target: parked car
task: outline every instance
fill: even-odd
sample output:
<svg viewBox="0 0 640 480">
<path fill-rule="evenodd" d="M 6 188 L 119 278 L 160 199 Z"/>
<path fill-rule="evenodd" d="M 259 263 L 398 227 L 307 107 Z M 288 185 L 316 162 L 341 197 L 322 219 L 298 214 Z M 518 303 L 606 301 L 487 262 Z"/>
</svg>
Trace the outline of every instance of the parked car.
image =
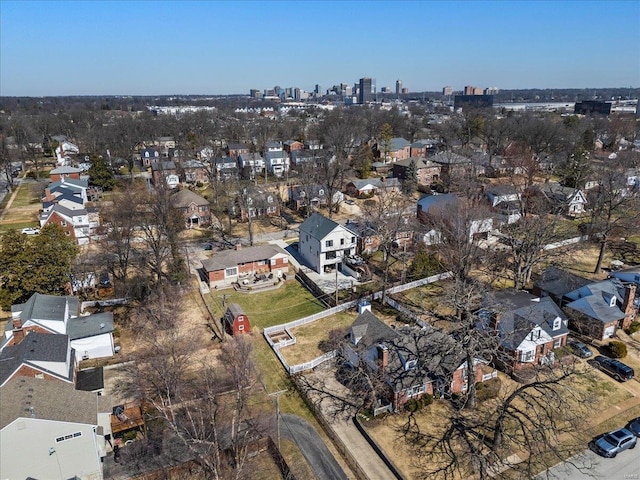
<svg viewBox="0 0 640 480">
<path fill-rule="evenodd" d="M 568 340 L 567 344 L 575 355 L 581 358 L 590 358 L 593 354 L 591 350 L 584 343 L 574 340 Z"/>
<path fill-rule="evenodd" d="M 629 422 L 626 427 L 631 432 L 638 437 L 640 437 L 640 417 L 637 417 Z"/>
<path fill-rule="evenodd" d="M 349 205 L 354 205 L 355 203 L 355 201 L 353 200 L 345 200 L 345 203 Z"/>
<path fill-rule="evenodd" d="M 40 229 L 39 228 L 35 228 L 27 227 L 28 228 L 24 228 L 21 230 L 22 234 L 32 235 L 36 235 L 40 233 Z"/>
<path fill-rule="evenodd" d="M 597 367 L 601 370 L 610 375 L 619 381 L 627 381 L 633 379 L 635 373 L 632 368 L 618 360 L 609 358 L 604 356 L 597 356 L 594 360 Z"/>
<path fill-rule="evenodd" d="M 614 458 L 619 453 L 627 449 L 632 449 L 636 447 L 637 439 L 632 432 L 625 428 L 621 428 L 607 433 L 596 439 L 593 445 L 594 449 L 598 454 L 608 458 Z"/>
<path fill-rule="evenodd" d="M 111 284 L 109 274 L 107 271 L 102 271 L 99 276 L 99 283 L 100 287 L 109 287 Z"/>
</svg>

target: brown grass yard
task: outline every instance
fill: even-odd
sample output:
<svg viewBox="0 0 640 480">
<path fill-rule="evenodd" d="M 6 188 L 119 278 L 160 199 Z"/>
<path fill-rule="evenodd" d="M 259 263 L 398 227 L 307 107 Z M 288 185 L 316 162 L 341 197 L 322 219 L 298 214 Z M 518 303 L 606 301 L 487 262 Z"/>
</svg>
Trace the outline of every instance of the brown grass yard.
<svg viewBox="0 0 640 480">
<path fill-rule="evenodd" d="M 37 225 L 39 212 L 42 206 L 40 202 L 42 193 L 43 193 L 45 184 L 41 182 L 25 182 L 19 186 L 14 200 L 6 211 L 0 223 L 0 231 L 4 232 L 11 229 L 19 229 L 27 227 L 33 227 Z"/>
<path fill-rule="evenodd" d="M 590 407 L 592 424 L 580 434 L 580 440 L 586 444 L 593 436 L 609 429 L 621 426 L 628 420 L 640 413 L 640 404 L 626 411 L 622 415 L 605 421 L 599 426 L 597 419 L 599 415 L 610 413 L 610 409 L 629 401 L 633 396 L 620 384 L 596 372 L 594 376 L 588 375 L 576 377 L 571 381 L 572 389 L 579 389 L 594 395 L 594 400 Z M 418 470 L 414 462 L 414 454 L 401 434 L 402 426 L 407 420 L 407 413 L 403 412 L 398 414 L 388 416 L 381 420 L 371 420 L 364 423 L 368 431 L 384 451 L 401 470 L 407 478 L 418 478 Z M 441 424 L 443 419 L 449 416 L 449 405 L 446 401 L 437 400 L 415 416 L 421 430 L 437 433 L 437 425 Z M 501 394 L 515 387 L 515 381 L 500 373 L 502 384 Z M 580 364 L 589 372 L 593 369 L 584 362 Z M 571 402 L 567 401 L 567 407 L 571 409 Z"/>
</svg>

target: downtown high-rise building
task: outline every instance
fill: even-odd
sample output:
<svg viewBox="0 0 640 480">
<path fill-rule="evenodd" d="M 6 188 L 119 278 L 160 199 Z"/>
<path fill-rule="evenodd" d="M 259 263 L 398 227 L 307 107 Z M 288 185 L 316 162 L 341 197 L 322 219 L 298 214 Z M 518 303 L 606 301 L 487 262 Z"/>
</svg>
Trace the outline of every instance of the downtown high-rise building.
<svg viewBox="0 0 640 480">
<path fill-rule="evenodd" d="M 367 77 L 359 79 L 359 97 L 358 99 L 360 104 L 363 104 L 367 102 L 372 100 L 372 79 Z"/>
<path fill-rule="evenodd" d="M 395 87 L 395 91 L 396 95 L 398 95 L 402 93 L 402 81 L 397 79 Z"/>
</svg>

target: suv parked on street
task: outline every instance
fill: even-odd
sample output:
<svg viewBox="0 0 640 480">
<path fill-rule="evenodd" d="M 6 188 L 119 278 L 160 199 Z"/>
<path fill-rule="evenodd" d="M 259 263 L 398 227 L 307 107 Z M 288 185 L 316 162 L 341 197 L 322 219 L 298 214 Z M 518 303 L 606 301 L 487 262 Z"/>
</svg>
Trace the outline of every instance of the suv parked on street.
<svg viewBox="0 0 640 480">
<path fill-rule="evenodd" d="M 620 382 L 630 380 L 634 378 L 634 371 L 632 368 L 618 360 L 609 358 L 604 356 L 597 356 L 594 360 L 597 367 L 610 375 Z"/>
<path fill-rule="evenodd" d="M 625 428 L 622 428 L 617 430 L 609 432 L 595 440 L 593 444 L 594 449 L 598 454 L 608 458 L 614 458 L 619 453 L 627 449 L 632 449 L 636 447 L 637 439 L 634 434 Z"/>
</svg>

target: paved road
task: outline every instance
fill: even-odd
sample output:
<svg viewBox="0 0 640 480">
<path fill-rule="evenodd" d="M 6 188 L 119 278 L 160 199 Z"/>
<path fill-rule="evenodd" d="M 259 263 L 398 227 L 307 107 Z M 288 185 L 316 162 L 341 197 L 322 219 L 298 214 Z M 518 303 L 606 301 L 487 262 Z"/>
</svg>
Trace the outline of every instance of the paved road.
<svg viewBox="0 0 640 480">
<path fill-rule="evenodd" d="M 640 456 L 636 450 L 628 450 L 619 454 L 616 458 L 610 459 L 600 457 L 592 451 L 586 451 L 579 456 L 572 459 L 576 466 L 566 462 L 559 465 L 551 469 L 545 474 L 538 475 L 538 480 L 547 479 L 576 480 L 581 480 L 590 478 L 608 480 L 640 480 Z M 582 471 L 576 467 L 583 467 Z"/>
<path fill-rule="evenodd" d="M 280 426 L 281 436 L 287 438 L 293 442 L 298 446 L 315 474 L 319 480 L 347 480 L 347 476 L 344 472 L 312 425 L 298 416 L 283 414 L 281 417 L 281 422 Z"/>
</svg>

